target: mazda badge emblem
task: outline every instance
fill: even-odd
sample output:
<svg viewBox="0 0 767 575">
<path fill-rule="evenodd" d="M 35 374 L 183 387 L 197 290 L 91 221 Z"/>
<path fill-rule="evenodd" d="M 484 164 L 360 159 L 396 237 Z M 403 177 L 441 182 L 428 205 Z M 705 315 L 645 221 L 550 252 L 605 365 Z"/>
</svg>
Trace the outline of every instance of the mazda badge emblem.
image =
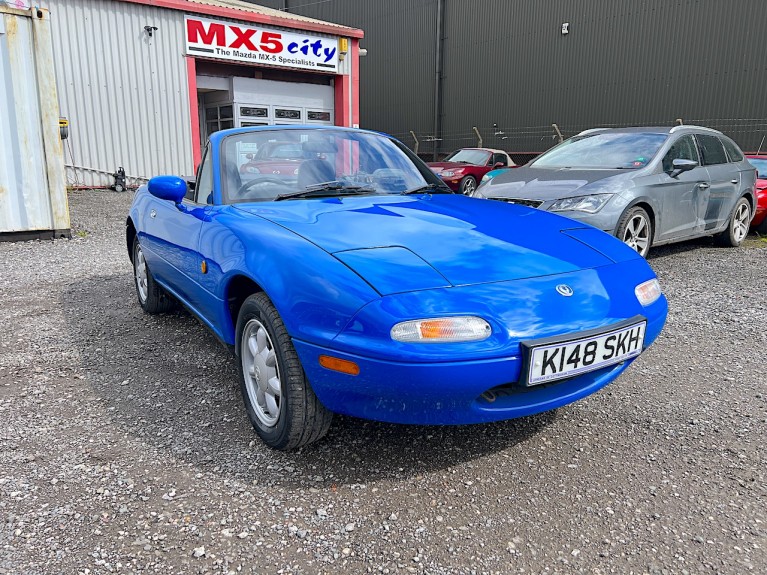
<svg viewBox="0 0 767 575">
<path fill-rule="evenodd" d="M 568 285 L 564 284 L 560 284 L 556 286 L 556 291 L 563 296 L 568 297 L 572 296 L 574 292 L 574 290 Z"/>
</svg>

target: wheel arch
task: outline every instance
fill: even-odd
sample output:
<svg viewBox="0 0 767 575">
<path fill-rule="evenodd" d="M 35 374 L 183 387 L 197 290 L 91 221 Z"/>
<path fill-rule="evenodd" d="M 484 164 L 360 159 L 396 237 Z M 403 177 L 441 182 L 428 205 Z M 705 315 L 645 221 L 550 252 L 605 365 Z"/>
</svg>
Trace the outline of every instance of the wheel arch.
<svg viewBox="0 0 767 575">
<path fill-rule="evenodd" d="M 133 263 L 133 243 L 135 238 L 137 234 L 136 228 L 130 215 L 126 220 L 126 245 L 130 261 Z"/>
<path fill-rule="evenodd" d="M 754 194 L 750 191 L 745 191 L 741 197 L 744 197 L 748 200 L 750 207 L 752 217 L 755 213 L 757 205 L 757 200 Z"/>
<path fill-rule="evenodd" d="M 628 210 L 637 207 L 639 207 L 645 210 L 649 217 L 652 228 L 652 242 L 654 243 L 656 238 L 658 226 L 657 225 L 657 219 L 656 212 L 649 200 L 646 198 L 637 198 L 626 206 L 616 221 L 616 226 L 613 235 L 617 232 L 617 228 L 621 220 Z"/>
<path fill-rule="evenodd" d="M 243 304 L 248 297 L 256 293 L 260 293 L 265 291 L 262 286 L 250 277 L 240 273 L 232 276 L 227 283 L 225 290 L 225 294 L 229 316 L 231 320 L 231 324 L 234 330 L 236 330 L 237 320 L 240 310 Z M 239 344 L 234 336 L 235 346 Z"/>
</svg>

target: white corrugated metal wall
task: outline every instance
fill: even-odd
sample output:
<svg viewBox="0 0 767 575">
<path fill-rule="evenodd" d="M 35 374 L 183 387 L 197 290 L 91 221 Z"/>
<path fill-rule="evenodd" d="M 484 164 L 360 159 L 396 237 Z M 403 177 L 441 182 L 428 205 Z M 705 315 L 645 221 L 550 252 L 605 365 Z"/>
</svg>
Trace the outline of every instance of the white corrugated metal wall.
<svg viewBox="0 0 767 575">
<path fill-rule="evenodd" d="M 64 155 L 67 166 L 67 178 L 70 185 L 110 185 L 114 180 L 109 174 L 122 165 L 129 176 L 144 178 L 163 173 L 188 174 L 193 173 L 189 102 L 184 43 L 184 12 L 110 0 L 43 0 L 42 5 L 50 9 L 54 56 L 61 114 L 70 120 L 70 138 L 65 143 Z M 144 29 L 145 25 L 157 27 L 150 38 Z"/>
<path fill-rule="evenodd" d="M 68 235 L 70 225 L 66 195 L 61 141 L 59 137 L 57 96 L 53 73 L 53 57 L 48 13 L 42 10 L 15 10 L 0 4 L 0 233 L 14 235 L 35 232 L 51 232 L 52 236 Z M 27 237 L 47 237 L 49 233 L 41 235 L 34 234 Z"/>
</svg>

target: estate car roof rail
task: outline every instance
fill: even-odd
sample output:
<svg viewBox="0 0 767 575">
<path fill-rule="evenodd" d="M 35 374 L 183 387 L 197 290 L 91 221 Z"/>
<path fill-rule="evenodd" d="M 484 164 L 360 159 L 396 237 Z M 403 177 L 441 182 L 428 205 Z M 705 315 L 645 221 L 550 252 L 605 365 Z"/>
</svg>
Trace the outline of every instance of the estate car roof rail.
<svg viewBox="0 0 767 575">
<path fill-rule="evenodd" d="M 580 136 L 598 132 L 606 130 L 609 130 L 609 128 L 602 127 L 600 128 L 594 128 L 585 130 L 577 134 L 577 136 Z"/>
<path fill-rule="evenodd" d="M 718 130 L 702 126 L 692 125 L 677 125 L 670 129 L 669 133 L 672 134 L 682 129 L 689 128 L 710 132 L 717 134 L 722 134 L 722 132 Z"/>
</svg>

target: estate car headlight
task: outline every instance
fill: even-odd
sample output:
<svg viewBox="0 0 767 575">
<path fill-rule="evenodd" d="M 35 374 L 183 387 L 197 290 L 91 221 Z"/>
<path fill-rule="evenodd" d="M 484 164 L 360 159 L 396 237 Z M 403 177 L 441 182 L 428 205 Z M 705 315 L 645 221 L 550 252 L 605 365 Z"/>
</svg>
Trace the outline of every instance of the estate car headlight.
<svg viewBox="0 0 767 575">
<path fill-rule="evenodd" d="M 488 322 L 481 318 L 473 316 L 458 316 L 456 317 L 432 318 L 401 322 L 392 327 L 390 334 L 393 339 L 400 342 L 417 343 L 440 343 L 480 341 L 489 337 L 492 331 Z"/>
<path fill-rule="evenodd" d="M 600 210 L 608 201 L 612 196 L 612 194 L 596 194 L 592 195 L 581 196 L 557 200 L 547 209 L 550 211 L 582 211 L 588 213 L 594 213 Z"/>
<path fill-rule="evenodd" d="M 635 289 L 635 293 L 638 300 L 643 306 L 647 306 L 653 303 L 659 299 L 662 293 L 661 288 L 657 279 L 652 279 L 638 285 Z"/>
</svg>

